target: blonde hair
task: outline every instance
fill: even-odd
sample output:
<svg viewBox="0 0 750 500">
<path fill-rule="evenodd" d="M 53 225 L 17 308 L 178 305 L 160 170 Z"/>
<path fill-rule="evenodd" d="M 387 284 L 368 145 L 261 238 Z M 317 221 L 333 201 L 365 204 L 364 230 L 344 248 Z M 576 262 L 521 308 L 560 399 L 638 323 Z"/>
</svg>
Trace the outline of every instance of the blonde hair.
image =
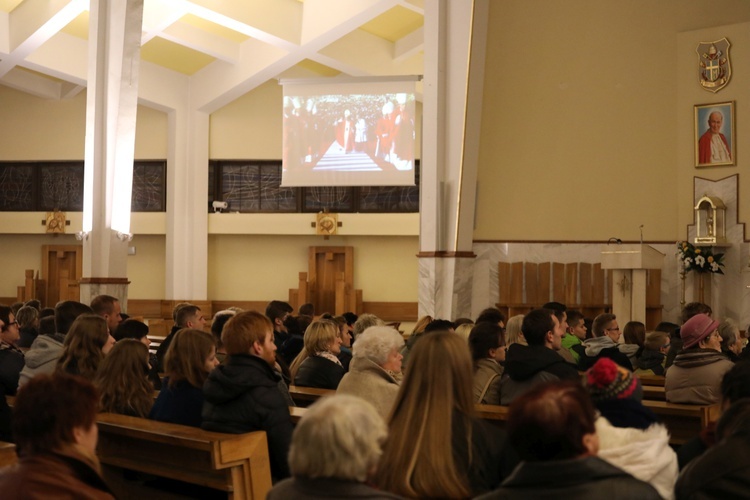
<svg viewBox="0 0 750 500">
<path fill-rule="evenodd" d="M 93 314 L 82 314 L 74 321 L 65 337 L 62 355 L 57 362 L 57 370 L 82 376 L 90 380 L 94 378 L 101 362 L 105 356 L 103 350 L 110 336 L 106 321 L 103 317 Z"/>
<path fill-rule="evenodd" d="M 209 377 L 205 367 L 206 360 L 216 346 L 213 335 L 198 329 L 181 329 L 175 335 L 165 356 L 165 371 L 169 379 L 168 387 L 173 388 L 179 381 L 186 380 L 190 385 L 202 389 L 204 382 Z"/>
<path fill-rule="evenodd" d="M 469 455 L 469 468 L 472 461 L 471 417 L 474 412 L 472 392 L 473 380 L 472 362 L 466 342 L 452 332 L 434 332 L 421 338 L 413 347 L 408 368 L 397 397 L 390 417 L 389 432 L 375 479 L 378 486 L 387 491 L 410 498 L 422 497 L 463 498 L 470 496 L 471 492 L 467 479 L 454 461 L 451 435 L 455 418 L 463 419 L 465 434 L 459 438 L 465 440 Z"/>
<path fill-rule="evenodd" d="M 475 325 L 474 323 L 465 323 L 460 325 L 455 329 L 455 333 L 459 335 L 462 338 L 468 343 L 469 334 L 470 334 Z"/>
<path fill-rule="evenodd" d="M 419 318 L 412 331 L 410 335 L 420 334 L 425 331 L 426 326 L 435 319 L 431 316 L 427 315 Z"/>
<path fill-rule="evenodd" d="M 510 317 L 506 324 L 506 342 L 508 346 L 517 343 L 524 345 L 528 345 L 521 330 L 521 326 L 524 318 L 523 314 Z"/>
<path fill-rule="evenodd" d="M 387 426 L 372 404 L 358 397 L 346 395 L 335 395 L 322 398 L 310 407 L 294 430 L 289 453 L 289 466 L 293 475 L 309 478 L 333 478 L 350 481 L 365 482 L 377 465 L 382 453 L 382 445 L 387 435 Z"/>
<path fill-rule="evenodd" d="M 339 336 L 339 325 L 334 321 L 325 319 L 321 319 L 312 322 L 307 328 L 304 335 L 304 347 L 293 361 L 290 367 L 290 371 L 291 379 L 294 380 L 298 370 L 303 361 L 311 355 L 330 350 L 330 346 Z"/>
<path fill-rule="evenodd" d="M 115 344 L 112 350 L 103 361 L 95 380 L 95 385 L 100 393 L 100 411 L 138 416 L 144 418 L 148 416 L 154 401 L 153 388 L 148 379 L 149 368 L 148 363 L 149 350 L 140 340 L 130 339 L 123 339 Z"/>
</svg>

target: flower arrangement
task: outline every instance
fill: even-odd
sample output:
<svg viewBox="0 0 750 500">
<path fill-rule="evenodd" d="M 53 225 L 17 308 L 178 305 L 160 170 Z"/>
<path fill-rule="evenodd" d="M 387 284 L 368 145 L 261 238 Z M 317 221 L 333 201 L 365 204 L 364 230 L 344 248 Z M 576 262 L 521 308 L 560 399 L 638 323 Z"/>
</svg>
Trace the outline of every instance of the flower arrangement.
<svg viewBox="0 0 750 500">
<path fill-rule="evenodd" d="M 711 273 L 724 274 L 723 270 L 720 268 L 724 266 L 723 259 L 724 253 L 713 253 L 711 247 L 697 247 L 687 241 L 677 242 L 678 255 L 682 263 L 685 273 L 692 271 L 699 273 Z"/>
</svg>

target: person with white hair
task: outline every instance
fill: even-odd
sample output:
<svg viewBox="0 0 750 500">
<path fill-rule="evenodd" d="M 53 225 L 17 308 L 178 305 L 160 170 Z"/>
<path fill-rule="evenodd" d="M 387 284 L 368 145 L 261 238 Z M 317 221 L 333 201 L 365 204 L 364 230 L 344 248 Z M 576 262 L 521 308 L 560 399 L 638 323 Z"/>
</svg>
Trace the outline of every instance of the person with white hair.
<svg viewBox="0 0 750 500">
<path fill-rule="evenodd" d="M 345 374 L 338 387 L 337 393 L 362 397 L 372 403 L 378 412 L 384 419 L 388 418 L 399 389 L 401 374 L 401 362 L 403 357 L 399 352 L 405 341 L 395 329 L 385 326 L 371 326 L 359 335 L 357 341 L 353 347 L 353 358 L 350 364 L 349 372 Z"/>
<path fill-rule="evenodd" d="M 382 451 L 382 445 L 387 436 L 387 425 L 368 401 L 356 397 L 339 394 L 323 398 L 310 407 L 293 432 L 289 456 L 289 465 L 293 477 L 276 484 L 267 495 L 267 500 L 294 498 L 298 500 L 340 498 L 400 498 L 385 492 L 376 490 L 365 483 L 376 470 Z"/>
</svg>

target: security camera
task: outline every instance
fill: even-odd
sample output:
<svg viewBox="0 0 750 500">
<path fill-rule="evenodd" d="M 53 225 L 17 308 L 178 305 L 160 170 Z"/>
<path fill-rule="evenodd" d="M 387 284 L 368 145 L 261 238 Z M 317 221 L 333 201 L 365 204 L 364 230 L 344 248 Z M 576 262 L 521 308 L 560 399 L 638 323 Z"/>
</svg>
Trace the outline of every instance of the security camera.
<svg viewBox="0 0 750 500">
<path fill-rule="evenodd" d="M 216 214 L 228 208 L 228 203 L 224 201 L 213 201 L 212 205 Z"/>
</svg>

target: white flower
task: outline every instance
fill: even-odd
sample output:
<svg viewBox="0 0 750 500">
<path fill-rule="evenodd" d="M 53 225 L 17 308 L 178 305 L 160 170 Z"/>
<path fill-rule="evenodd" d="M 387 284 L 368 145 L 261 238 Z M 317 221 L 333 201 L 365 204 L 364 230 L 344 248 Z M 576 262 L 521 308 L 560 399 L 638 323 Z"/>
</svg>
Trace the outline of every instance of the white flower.
<svg viewBox="0 0 750 500">
<path fill-rule="evenodd" d="M 684 265 L 687 269 L 688 266 L 689 268 L 692 263 L 692 258 L 689 257 L 684 259 Z"/>
<path fill-rule="evenodd" d="M 703 267 L 705 262 L 705 258 L 702 256 L 698 255 L 697 257 L 696 255 L 695 261 L 696 265 L 700 267 Z"/>
<path fill-rule="evenodd" d="M 719 268 L 719 266 L 717 262 L 712 262 L 710 265 L 712 273 L 713 272 L 718 272 Z"/>
</svg>

